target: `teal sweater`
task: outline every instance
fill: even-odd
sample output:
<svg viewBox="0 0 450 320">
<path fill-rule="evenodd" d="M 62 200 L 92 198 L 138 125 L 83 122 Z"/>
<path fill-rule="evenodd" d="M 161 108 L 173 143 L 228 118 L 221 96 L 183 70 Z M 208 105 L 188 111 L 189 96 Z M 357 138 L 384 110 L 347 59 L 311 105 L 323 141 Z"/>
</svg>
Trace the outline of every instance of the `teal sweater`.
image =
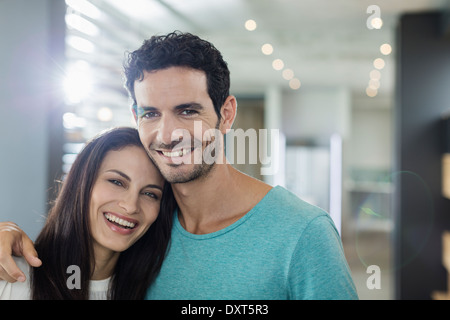
<svg viewBox="0 0 450 320">
<path fill-rule="evenodd" d="M 242 299 L 246 300 L 289 299 L 357 299 L 357 293 L 344 256 L 340 237 L 329 215 L 324 211 L 303 201 L 285 189 L 279 186 L 272 189 L 255 207 L 239 220 L 231 225 L 214 233 L 198 235 L 187 232 L 180 224 L 176 212 L 172 234 L 171 245 L 159 275 L 147 293 L 147 299 L 170 299 L 203 300 Z"/>
</svg>

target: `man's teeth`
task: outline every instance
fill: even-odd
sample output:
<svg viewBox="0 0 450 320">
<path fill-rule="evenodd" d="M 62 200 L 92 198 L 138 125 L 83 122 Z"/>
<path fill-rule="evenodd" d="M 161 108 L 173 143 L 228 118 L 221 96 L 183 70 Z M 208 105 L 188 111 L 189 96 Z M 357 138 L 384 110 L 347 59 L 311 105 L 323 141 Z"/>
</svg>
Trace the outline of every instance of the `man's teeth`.
<svg viewBox="0 0 450 320">
<path fill-rule="evenodd" d="M 104 214 L 104 215 L 106 219 L 119 225 L 125 227 L 130 228 L 130 229 L 135 227 L 135 223 L 130 222 L 117 217 L 111 214 L 107 213 Z"/>
<path fill-rule="evenodd" d="M 164 156 L 169 157 L 180 157 L 185 155 L 192 150 L 188 149 L 180 149 L 182 150 L 172 151 L 161 151 Z"/>
</svg>

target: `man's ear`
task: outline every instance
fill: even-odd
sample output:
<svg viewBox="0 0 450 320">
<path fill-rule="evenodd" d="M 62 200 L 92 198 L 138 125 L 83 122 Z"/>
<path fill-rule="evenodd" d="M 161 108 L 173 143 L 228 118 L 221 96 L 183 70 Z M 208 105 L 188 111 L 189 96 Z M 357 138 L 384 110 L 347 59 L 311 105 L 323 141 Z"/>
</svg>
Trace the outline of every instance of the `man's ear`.
<svg viewBox="0 0 450 320">
<path fill-rule="evenodd" d="M 138 122 L 137 111 L 137 105 L 135 104 L 133 104 L 131 108 L 132 113 L 135 121 L 136 123 Z"/>
<path fill-rule="evenodd" d="M 230 95 L 231 96 L 228 96 L 223 105 L 221 109 L 221 114 L 220 129 L 223 134 L 226 134 L 228 131 L 232 126 L 236 116 L 237 112 L 237 102 L 235 97 Z"/>
</svg>

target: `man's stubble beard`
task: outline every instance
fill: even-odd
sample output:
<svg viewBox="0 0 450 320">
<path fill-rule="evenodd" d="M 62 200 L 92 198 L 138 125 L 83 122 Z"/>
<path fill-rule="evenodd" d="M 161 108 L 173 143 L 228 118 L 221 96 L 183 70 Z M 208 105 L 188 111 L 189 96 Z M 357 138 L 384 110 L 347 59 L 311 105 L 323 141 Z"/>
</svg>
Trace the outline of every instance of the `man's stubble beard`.
<svg viewBox="0 0 450 320">
<path fill-rule="evenodd" d="M 215 163 L 211 164 L 201 163 L 203 164 L 195 164 L 192 170 L 188 172 L 181 172 L 177 171 L 172 173 L 170 169 L 165 172 L 159 168 L 161 173 L 166 180 L 170 183 L 174 184 L 179 183 L 187 183 L 199 179 L 207 177 L 209 173 L 213 170 Z M 171 167 L 183 166 L 183 164 L 179 165 L 168 165 Z"/>
<path fill-rule="evenodd" d="M 205 163 L 203 157 L 203 152 L 211 145 L 217 146 L 223 150 L 223 135 L 222 138 L 222 143 L 216 140 L 210 142 L 204 149 L 202 148 L 202 164 L 195 164 L 195 160 L 193 169 L 187 172 L 183 172 L 182 167 L 180 173 L 180 170 L 176 170 L 177 167 L 185 166 L 187 164 L 170 164 L 164 165 L 175 169 L 173 170 L 166 168 L 161 168 L 158 164 L 153 158 L 149 150 L 147 152 L 154 165 L 155 165 L 165 179 L 167 181 L 172 184 L 183 183 L 187 183 L 198 179 L 202 179 L 206 178 L 215 167 L 216 161 L 211 164 Z M 220 119 L 216 124 L 215 129 L 219 129 Z M 217 152 L 217 148 L 215 148 L 213 153 Z M 194 153 L 198 150 L 193 150 Z"/>
</svg>

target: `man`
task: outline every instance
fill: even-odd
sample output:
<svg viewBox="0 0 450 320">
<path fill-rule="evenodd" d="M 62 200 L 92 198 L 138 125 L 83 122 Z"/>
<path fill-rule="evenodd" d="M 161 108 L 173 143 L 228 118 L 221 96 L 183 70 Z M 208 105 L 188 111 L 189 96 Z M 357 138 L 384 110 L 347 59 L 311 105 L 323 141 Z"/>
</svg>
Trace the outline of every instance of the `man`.
<svg viewBox="0 0 450 320">
<path fill-rule="evenodd" d="M 322 210 L 304 202 L 283 188 L 270 186 L 238 171 L 225 161 L 223 136 L 232 126 L 236 114 L 237 102 L 229 93 L 229 70 L 219 51 L 210 43 L 190 34 L 172 33 L 164 36 L 153 37 L 131 54 L 125 66 L 126 86 L 134 103 L 133 108 L 141 139 L 150 157 L 166 179 L 171 183 L 179 207 L 175 214 L 171 244 L 159 275 L 146 294 L 149 299 L 356 299 L 357 295 L 342 248 L 339 236 L 329 215 Z M 21 273 L 11 261 L 10 252 L 24 256 L 31 264 L 40 265 L 29 238 L 13 224 L 4 224 L 3 229 L 10 231 L 0 233 L 0 276 L 13 280 Z"/>
</svg>

